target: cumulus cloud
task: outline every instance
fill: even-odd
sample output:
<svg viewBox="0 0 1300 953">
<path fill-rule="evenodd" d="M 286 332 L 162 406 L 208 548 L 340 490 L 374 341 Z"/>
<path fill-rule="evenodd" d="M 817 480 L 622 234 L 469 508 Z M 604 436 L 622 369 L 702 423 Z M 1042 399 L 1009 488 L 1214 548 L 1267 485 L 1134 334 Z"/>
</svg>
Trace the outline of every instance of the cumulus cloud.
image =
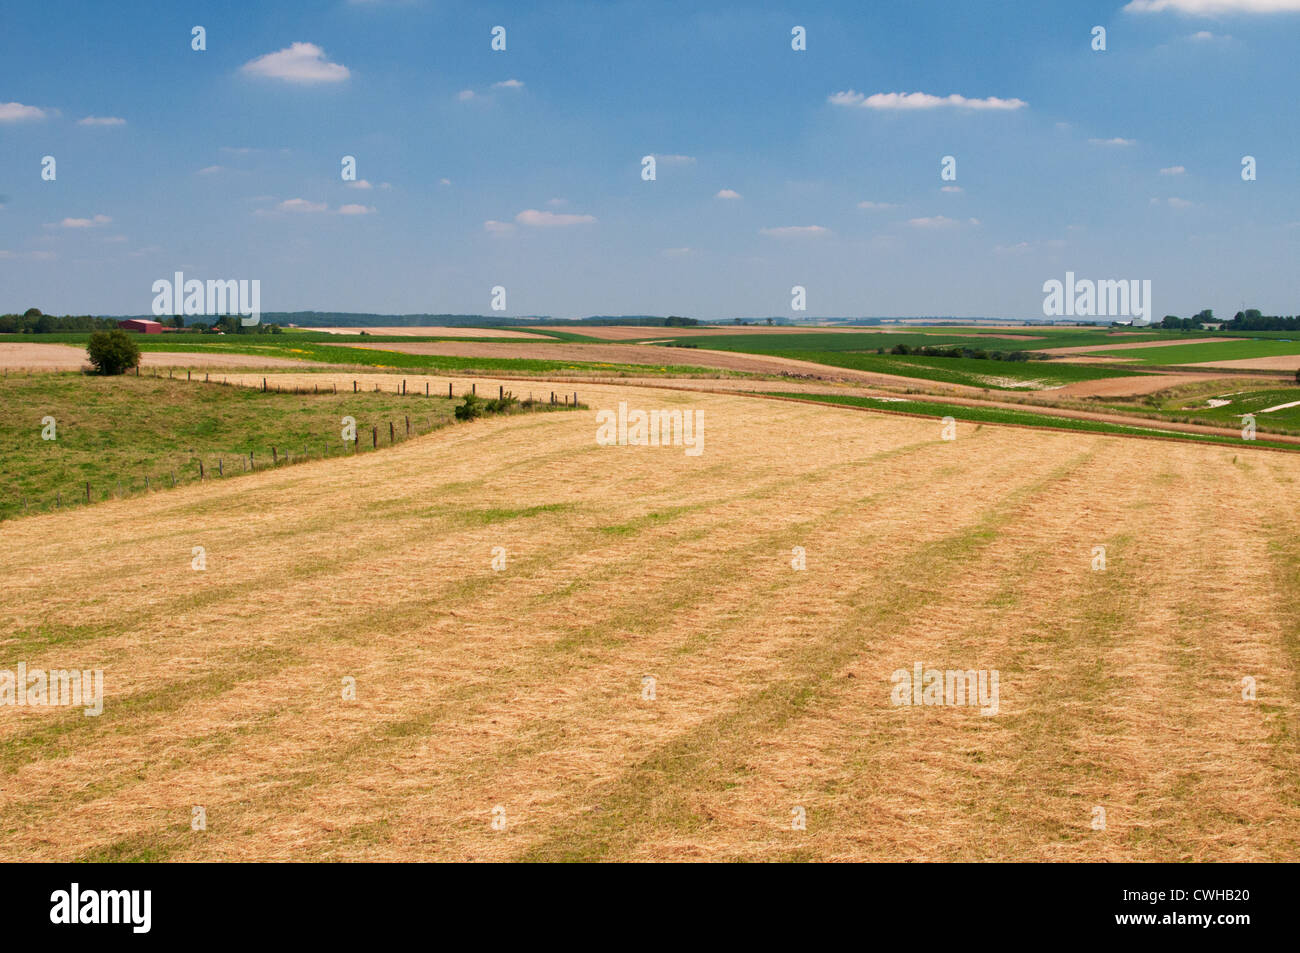
<svg viewBox="0 0 1300 953">
<path fill-rule="evenodd" d="M 1108 138 L 1110 139 L 1098 138 L 1089 138 L 1089 144 L 1101 146 L 1126 147 L 1136 144 L 1136 140 L 1119 137 Z"/>
<path fill-rule="evenodd" d="M 202 175 L 210 175 L 219 173 L 223 171 L 224 167 L 217 165 L 211 165 L 200 169 L 197 174 Z"/>
<path fill-rule="evenodd" d="M 725 188 L 716 193 L 715 198 L 732 200 L 741 199 L 742 197 L 739 193 L 733 190 Z"/>
<path fill-rule="evenodd" d="M 1000 111 L 1017 110 L 1028 106 L 1027 102 L 1017 98 L 1004 99 L 996 97 L 969 98 L 955 93 L 945 97 L 922 93 L 879 93 L 868 95 L 850 90 L 833 93 L 827 98 L 831 104 L 881 110 L 919 110 L 946 107 L 974 110 L 989 110 Z"/>
<path fill-rule="evenodd" d="M 493 83 L 491 88 L 496 89 L 522 89 L 526 85 L 521 81 L 513 78 L 503 81 Z"/>
<path fill-rule="evenodd" d="M 474 99 L 476 94 L 472 89 L 464 89 L 459 92 L 457 96 L 458 100 L 462 102 L 466 102 Z"/>
<path fill-rule="evenodd" d="M 342 215 L 363 215 L 375 213 L 376 208 L 358 204 L 344 204 L 338 209 L 338 213 Z"/>
<path fill-rule="evenodd" d="M 1143 13 L 1154 13 L 1168 11 L 1191 15 L 1204 16 L 1238 13 L 1264 14 L 1290 12 L 1300 12 L 1300 0 L 1132 0 L 1122 9 L 1126 12 Z"/>
<path fill-rule="evenodd" d="M 515 226 L 511 223 L 492 220 L 488 220 L 484 222 L 485 230 L 493 234 L 501 234 L 501 235 L 513 233 Z"/>
<path fill-rule="evenodd" d="M 931 217 L 919 217 L 908 220 L 909 225 L 920 228 L 950 228 L 963 224 L 961 220 L 940 215 Z M 971 225 L 979 225 L 980 221 L 975 218 L 968 218 L 965 223 Z"/>
<path fill-rule="evenodd" d="M 300 198 L 294 198 L 282 201 L 276 207 L 278 211 L 311 213 L 327 211 L 328 207 L 327 203 L 316 203 Z"/>
<path fill-rule="evenodd" d="M 1186 171 L 1185 167 L 1180 165 L 1163 168 L 1159 170 L 1159 175 L 1183 175 Z"/>
<path fill-rule="evenodd" d="M 822 236 L 829 233 L 829 229 L 818 225 L 811 225 L 807 226 L 788 226 L 763 228 L 759 230 L 760 234 L 771 237 L 784 238 L 801 238 Z"/>
<path fill-rule="evenodd" d="M 33 106 L 29 106 L 16 102 L 0 103 L 0 122 L 10 122 L 41 119 L 45 118 L 47 114 L 44 110 Z"/>
<path fill-rule="evenodd" d="M 88 228 L 109 224 L 113 220 L 107 215 L 97 214 L 90 218 L 65 218 L 58 224 L 62 227 L 67 228 Z"/>
<path fill-rule="evenodd" d="M 596 223 L 595 217 L 587 214 L 577 214 L 557 213 L 532 209 L 528 209 L 517 214 L 515 219 L 519 224 L 537 227 L 546 227 L 569 226 Z"/>
<path fill-rule="evenodd" d="M 350 188 L 362 190 L 372 190 L 374 185 L 364 178 L 346 183 L 346 186 Z"/>
<path fill-rule="evenodd" d="M 125 125 L 127 120 L 117 117 L 102 117 L 88 116 L 79 120 L 77 124 L 83 126 L 103 126 L 108 127 Z"/>
<path fill-rule="evenodd" d="M 322 48 L 310 42 L 295 42 L 288 47 L 273 53 L 269 53 L 248 62 L 241 69 L 244 73 L 301 84 L 335 83 L 348 79 L 351 73 L 345 66 L 328 61 Z"/>
</svg>

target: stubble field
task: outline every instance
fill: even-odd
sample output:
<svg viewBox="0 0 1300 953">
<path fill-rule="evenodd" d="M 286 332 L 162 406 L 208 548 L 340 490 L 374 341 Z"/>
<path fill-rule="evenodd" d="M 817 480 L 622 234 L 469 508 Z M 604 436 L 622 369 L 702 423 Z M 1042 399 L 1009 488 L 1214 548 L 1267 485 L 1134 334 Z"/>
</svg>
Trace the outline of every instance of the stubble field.
<svg viewBox="0 0 1300 953">
<path fill-rule="evenodd" d="M 103 668 L 107 695 L 99 718 L 66 709 L 0 708 L 0 857 L 6 860 L 421 859 L 1284 860 L 1300 855 L 1300 514 L 1293 508 L 1300 458 L 1286 453 L 964 424 L 945 442 L 939 422 L 748 397 L 579 384 L 586 412 L 482 420 L 419 437 L 382 451 L 0 523 L 2 666 Z M 597 446 L 594 412 L 617 404 L 700 411 L 705 449 Z M 890 674 L 919 662 L 932 668 L 1000 671 L 999 708 L 892 706 Z M 207 570 L 191 570 L 192 547 L 206 547 Z M 194 807 L 205 808 L 207 830 L 191 830 Z M 1106 546 L 1106 569 L 1093 570 L 1094 546 Z M 794 546 L 806 551 L 806 569 L 792 568 Z"/>
</svg>

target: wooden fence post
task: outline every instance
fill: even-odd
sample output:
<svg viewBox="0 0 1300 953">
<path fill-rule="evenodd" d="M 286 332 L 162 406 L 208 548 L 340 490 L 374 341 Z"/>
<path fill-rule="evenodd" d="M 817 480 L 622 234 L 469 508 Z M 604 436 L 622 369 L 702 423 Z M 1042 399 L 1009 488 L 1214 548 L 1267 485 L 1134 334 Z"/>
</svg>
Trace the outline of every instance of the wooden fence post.
<svg viewBox="0 0 1300 953">
<path fill-rule="evenodd" d="M 170 471 L 172 487 L 174 488 L 177 482 L 174 470 Z"/>
<path fill-rule="evenodd" d="M 85 485 L 86 493 L 86 502 L 89 504 L 91 501 L 91 495 L 90 484 L 88 480 Z"/>
<path fill-rule="evenodd" d="M 409 415 L 405 417 L 405 421 L 406 435 L 409 436 L 410 434 L 410 420 Z"/>
<path fill-rule="evenodd" d="M 429 383 L 430 382 L 426 381 L 426 397 L 429 396 Z"/>
<path fill-rule="evenodd" d="M 248 465 L 250 470 L 255 472 L 255 461 L 254 454 L 251 450 L 248 457 Z"/>
<path fill-rule="evenodd" d="M 504 389 L 503 385 L 499 385 L 499 399 L 503 399 L 504 395 Z"/>
<path fill-rule="evenodd" d="M 263 392 L 267 392 L 267 380 L 264 376 L 263 381 L 263 386 L 262 388 Z"/>
<path fill-rule="evenodd" d="M 357 382 L 355 379 L 353 382 L 354 392 L 354 394 L 357 393 Z"/>
<path fill-rule="evenodd" d="M 199 463 L 200 478 L 202 482 L 205 478 L 205 474 L 204 465 L 201 459 Z"/>
<path fill-rule="evenodd" d="M 390 420 L 390 444 L 394 442 L 395 435 L 394 426 L 393 422 Z"/>
<path fill-rule="evenodd" d="M 223 477 L 224 475 L 223 461 L 222 458 L 219 458 L 219 477 Z"/>
<path fill-rule="evenodd" d="M 406 394 L 406 380 L 403 378 L 401 386 L 401 392 L 404 397 Z"/>
<path fill-rule="evenodd" d="M 276 447 L 273 444 L 272 448 L 273 462 L 273 466 L 278 465 L 278 455 Z"/>
<path fill-rule="evenodd" d="M 476 394 L 476 383 L 472 383 L 471 388 L 472 386 L 472 394 Z"/>
<path fill-rule="evenodd" d="M 448 386 L 448 397 L 453 399 L 453 382 L 449 381 Z"/>
<path fill-rule="evenodd" d="M 372 449 L 377 449 L 377 426 L 372 426 Z"/>
</svg>

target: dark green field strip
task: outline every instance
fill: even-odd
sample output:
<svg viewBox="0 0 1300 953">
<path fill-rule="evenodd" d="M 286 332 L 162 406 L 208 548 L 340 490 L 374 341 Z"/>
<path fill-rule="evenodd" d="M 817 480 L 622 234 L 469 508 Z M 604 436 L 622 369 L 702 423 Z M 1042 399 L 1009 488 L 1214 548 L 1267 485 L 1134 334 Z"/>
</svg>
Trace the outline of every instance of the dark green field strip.
<svg viewBox="0 0 1300 953">
<path fill-rule="evenodd" d="M 1102 421 L 1056 416 L 1046 413 L 998 408 L 987 408 L 934 402 L 872 398 L 847 395 L 831 395 L 775 391 L 761 393 L 765 396 L 871 409 L 876 411 L 937 418 L 951 416 L 955 419 L 980 423 L 1001 424 L 1119 435 L 1178 439 L 1240 447 L 1244 449 L 1263 448 L 1300 452 L 1300 444 L 1288 443 L 1263 439 L 1248 441 L 1223 435 L 1189 433 L 1155 427 L 1129 426 Z"/>
</svg>

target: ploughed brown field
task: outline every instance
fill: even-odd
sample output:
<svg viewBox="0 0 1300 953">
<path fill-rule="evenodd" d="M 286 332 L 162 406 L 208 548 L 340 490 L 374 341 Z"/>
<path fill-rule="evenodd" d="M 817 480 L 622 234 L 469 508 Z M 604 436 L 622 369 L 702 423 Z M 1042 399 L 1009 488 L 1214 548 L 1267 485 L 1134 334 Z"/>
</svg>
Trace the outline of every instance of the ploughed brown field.
<svg viewBox="0 0 1300 953">
<path fill-rule="evenodd" d="M 1300 513 L 1295 507 L 1300 457 L 1257 450 L 964 424 L 946 442 L 939 422 L 725 394 L 567 384 L 591 410 L 479 420 L 373 452 L 0 523 L 4 667 L 103 668 L 107 695 L 99 718 L 66 709 L 0 707 L 0 859 L 817 859 L 1282 860 L 1300 852 Z M 595 414 L 625 399 L 631 408 L 699 411 L 704 448 L 598 446 Z M 924 668 L 998 671 L 998 708 L 892 705 L 891 672 Z M 207 570 L 191 570 L 192 547 L 206 547 Z M 195 806 L 206 809 L 207 830 L 190 829 Z M 1105 570 L 1093 570 L 1095 546 L 1106 546 Z"/>
</svg>

